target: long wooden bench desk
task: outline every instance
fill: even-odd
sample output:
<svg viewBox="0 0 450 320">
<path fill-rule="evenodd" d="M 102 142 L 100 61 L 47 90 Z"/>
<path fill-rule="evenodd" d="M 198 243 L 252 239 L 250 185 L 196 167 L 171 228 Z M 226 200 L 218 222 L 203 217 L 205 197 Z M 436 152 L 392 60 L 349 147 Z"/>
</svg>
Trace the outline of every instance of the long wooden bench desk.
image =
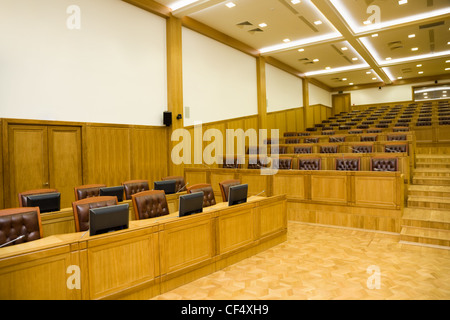
<svg viewBox="0 0 450 320">
<path fill-rule="evenodd" d="M 144 220 L 130 221 L 129 229 L 93 236 L 85 232 L 54 235 L 30 242 L 6 247 L 0 249 L 0 299 L 148 299 L 223 268 L 227 266 L 285 241 L 287 233 L 286 199 L 284 195 L 270 197 L 249 197 L 248 202 L 230 207 L 224 202 L 203 209 L 205 212 L 185 217 L 178 217 L 178 211 L 166 216 Z"/>
<path fill-rule="evenodd" d="M 326 170 L 313 171 L 293 170 L 280 170 L 275 174 L 262 175 L 260 170 L 250 169 L 225 169 L 185 168 L 185 181 L 189 181 L 191 185 L 198 183 L 211 183 L 216 198 L 221 199 L 219 182 L 231 179 L 238 179 L 242 183 L 249 183 L 249 194 L 271 196 L 285 194 L 287 199 L 288 220 L 366 229 L 399 233 L 401 229 L 401 219 L 405 202 L 405 191 L 404 176 L 399 172 L 346 171 Z"/>
</svg>

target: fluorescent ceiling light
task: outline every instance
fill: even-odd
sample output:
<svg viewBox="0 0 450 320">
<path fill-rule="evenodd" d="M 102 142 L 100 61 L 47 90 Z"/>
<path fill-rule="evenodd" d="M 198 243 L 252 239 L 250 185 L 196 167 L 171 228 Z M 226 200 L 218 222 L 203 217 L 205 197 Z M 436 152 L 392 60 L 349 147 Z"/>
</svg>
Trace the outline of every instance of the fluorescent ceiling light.
<svg viewBox="0 0 450 320">
<path fill-rule="evenodd" d="M 408 35 L 408 38 L 414 38 L 415 36 L 415 34 L 412 34 Z"/>
<path fill-rule="evenodd" d="M 378 23 L 373 23 L 369 25 L 359 26 L 359 21 L 355 20 L 348 9 L 346 5 L 346 1 L 342 0 L 330 0 L 330 1 L 336 9 L 342 16 L 348 24 L 354 33 L 360 33 L 383 28 L 387 28 L 393 26 L 408 23 L 444 15 L 450 14 L 450 6 L 445 8 L 432 11 L 409 16 L 406 17 Z"/>
<path fill-rule="evenodd" d="M 411 51 L 417 51 L 419 49 L 416 47 L 412 48 L 411 47 Z"/>
<path fill-rule="evenodd" d="M 340 40 L 341 35 L 338 33 L 330 33 L 332 34 L 328 34 L 320 36 L 292 41 L 288 44 L 279 44 L 271 46 L 266 47 L 259 49 L 260 53 L 267 53 L 280 50 L 284 50 L 318 42 L 323 41 L 336 40 Z"/>
<path fill-rule="evenodd" d="M 181 1 L 176 1 L 176 2 L 170 5 L 169 4 L 169 8 L 173 10 L 174 11 L 181 8 L 189 5 L 198 1 L 199 0 L 179 0 Z"/>
<path fill-rule="evenodd" d="M 303 75 L 308 76 L 336 73 L 339 72 L 353 70 L 366 68 L 370 65 L 366 64 L 361 64 L 357 65 L 349 66 L 333 68 L 329 70 L 322 70 L 307 72 Z"/>
<path fill-rule="evenodd" d="M 302 49 L 298 49 L 298 52 L 304 52 L 305 49 L 301 48 Z"/>
<path fill-rule="evenodd" d="M 444 89 L 448 89 L 448 86 L 440 86 L 436 87 L 424 89 L 418 90 L 414 92 L 416 93 L 424 93 L 431 92 L 440 91 Z"/>
</svg>

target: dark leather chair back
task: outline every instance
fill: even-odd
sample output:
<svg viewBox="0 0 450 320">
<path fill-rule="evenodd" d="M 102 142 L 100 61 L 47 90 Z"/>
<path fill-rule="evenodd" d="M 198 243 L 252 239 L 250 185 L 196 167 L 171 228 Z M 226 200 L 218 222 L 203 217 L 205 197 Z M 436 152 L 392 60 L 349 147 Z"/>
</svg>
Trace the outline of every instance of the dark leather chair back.
<svg viewBox="0 0 450 320">
<path fill-rule="evenodd" d="M 223 159 L 222 169 L 223 168 L 236 169 L 241 167 L 241 164 L 238 163 L 238 159 L 235 157 L 233 158 L 227 157 Z"/>
<path fill-rule="evenodd" d="M 132 199 L 135 215 L 136 220 L 139 220 L 157 217 L 167 215 L 169 214 L 169 210 L 164 190 L 150 190 L 137 193 L 132 195 Z"/>
<path fill-rule="evenodd" d="M 129 180 L 131 181 L 126 181 L 121 184 L 124 186 L 125 199 L 127 200 L 131 200 L 131 197 L 133 194 L 149 190 L 149 184 L 148 180 Z"/>
<path fill-rule="evenodd" d="M 268 167 L 268 159 L 263 157 L 259 158 L 255 157 L 249 157 L 248 161 L 248 165 L 247 168 L 250 169 L 260 169 L 266 167 Z"/>
<path fill-rule="evenodd" d="M 43 237 L 42 223 L 41 222 L 40 211 L 38 207 L 28 207 L 24 208 L 15 208 L 0 210 L 0 246 L 21 236 L 25 236 L 25 237 L 9 244 L 7 246 L 31 241 L 39 239 Z"/>
<path fill-rule="evenodd" d="M 297 154 L 307 154 L 312 153 L 312 146 L 297 146 L 295 147 L 294 148 L 294 153 Z"/>
<path fill-rule="evenodd" d="M 324 146 L 320 146 L 320 153 L 337 153 L 338 151 L 338 146 L 336 145 L 326 145 Z"/>
<path fill-rule="evenodd" d="M 391 135 L 387 135 L 387 141 L 406 141 L 407 139 L 406 135 L 398 134 L 393 134 Z"/>
<path fill-rule="evenodd" d="M 290 157 L 279 157 L 281 158 L 276 158 L 272 159 L 272 166 L 273 168 L 277 168 L 281 170 L 287 170 L 292 169 L 293 165 L 293 159 Z"/>
<path fill-rule="evenodd" d="M 117 197 L 113 196 L 101 196 L 95 197 L 87 198 L 73 202 L 72 205 L 75 223 L 75 229 L 77 232 L 86 231 L 89 229 L 89 210 L 95 208 L 104 207 L 113 205 L 117 205 Z"/>
<path fill-rule="evenodd" d="M 358 158 L 340 158 L 335 160 L 335 169 L 339 171 L 360 171 L 360 159 Z"/>
<path fill-rule="evenodd" d="M 373 151 L 373 146 L 371 145 L 355 145 L 351 147 L 352 149 L 352 153 L 372 153 Z"/>
<path fill-rule="evenodd" d="M 18 195 L 19 199 L 19 207 L 28 207 L 27 200 L 26 196 L 33 195 L 51 193 L 55 193 L 59 191 L 56 189 L 34 189 L 36 190 L 31 190 L 19 193 Z"/>
<path fill-rule="evenodd" d="M 377 137 L 379 136 L 375 135 L 364 135 L 366 136 L 361 136 L 360 141 L 363 142 L 372 142 L 377 141 Z"/>
<path fill-rule="evenodd" d="M 289 139 L 285 139 L 285 143 L 288 144 L 296 144 L 300 143 L 300 139 L 298 138 L 287 138 Z"/>
<path fill-rule="evenodd" d="M 307 159 L 299 158 L 298 161 L 298 169 L 301 170 L 321 170 L 321 159 L 319 158 L 315 158 Z"/>
<path fill-rule="evenodd" d="M 206 207 L 211 206 L 216 204 L 216 202 L 214 192 L 211 185 L 209 184 L 197 184 L 187 188 L 187 192 L 190 193 L 198 192 L 199 191 L 203 191 L 204 193 L 203 203 L 203 207 Z"/>
<path fill-rule="evenodd" d="M 304 141 L 304 143 L 317 143 L 319 142 L 319 138 L 305 138 Z"/>
<path fill-rule="evenodd" d="M 371 171 L 394 171 L 392 172 L 398 171 L 398 158 L 372 158 L 370 163 Z"/>
<path fill-rule="evenodd" d="M 345 142 L 345 136 L 336 136 L 334 137 L 330 137 L 329 140 L 330 143 L 343 142 Z"/>
<path fill-rule="evenodd" d="M 184 177 L 180 176 L 169 176 L 161 178 L 163 181 L 170 180 L 175 180 L 176 182 L 176 184 L 175 189 L 176 187 L 176 192 L 181 192 L 186 191 L 186 185 Z"/>
<path fill-rule="evenodd" d="M 227 202 L 228 201 L 229 189 L 232 185 L 233 186 L 241 184 L 240 181 L 241 180 L 233 179 L 229 179 L 231 180 L 227 180 L 220 182 L 219 183 L 220 188 L 223 202 Z"/>
<path fill-rule="evenodd" d="M 106 185 L 104 184 L 91 184 L 89 185 L 85 185 L 79 186 L 74 188 L 75 194 L 75 200 L 81 200 L 87 198 L 100 196 L 100 188 L 106 187 Z"/>
<path fill-rule="evenodd" d="M 384 147 L 384 152 L 387 153 L 407 153 L 408 151 L 408 144 L 403 144 L 399 143 L 401 144 L 386 144 Z"/>
</svg>

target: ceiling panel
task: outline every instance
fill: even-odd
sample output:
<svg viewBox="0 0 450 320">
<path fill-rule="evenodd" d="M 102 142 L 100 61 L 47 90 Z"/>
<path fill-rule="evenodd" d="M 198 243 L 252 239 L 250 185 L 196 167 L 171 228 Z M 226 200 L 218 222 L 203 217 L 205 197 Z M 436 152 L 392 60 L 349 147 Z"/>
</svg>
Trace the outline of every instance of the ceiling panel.
<svg viewBox="0 0 450 320">
<path fill-rule="evenodd" d="M 336 74 L 327 74 L 316 76 L 314 78 L 328 86 L 332 88 L 350 86 L 357 86 L 362 84 L 373 83 L 378 83 L 382 80 L 380 78 L 373 69 L 366 68 L 361 70 L 353 71 L 348 71 Z"/>
<path fill-rule="evenodd" d="M 450 57 L 445 57 L 443 58 L 428 60 L 419 61 L 401 64 L 393 66 L 385 67 L 393 79 L 408 79 L 412 78 L 433 76 L 437 75 L 446 74 L 450 77 Z"/>
</svg>

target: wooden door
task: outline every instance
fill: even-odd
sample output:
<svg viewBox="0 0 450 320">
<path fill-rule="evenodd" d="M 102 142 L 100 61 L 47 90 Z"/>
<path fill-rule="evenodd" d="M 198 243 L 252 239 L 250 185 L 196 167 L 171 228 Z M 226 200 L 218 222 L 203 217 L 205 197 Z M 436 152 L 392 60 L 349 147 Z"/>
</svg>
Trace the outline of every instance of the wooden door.
<svg viewBox="0 0 450 320">
<path fill-rule="evenodd" d="M 47 127 L 36 125 L 10 125 L 8 128 L 9 184 L 9 193 L 7 197 L 5 205 L 8 207 L 19 207 L 18 197 L 18 193 L 29 190 L 47 188 L 49 187 L 48 153 L 47 132 Z M 5 187 L 8 191 L 8 186 Z"/>
<path fill-rule="evenodd" d="M 333 112 L 334 114 L 338 114 L 341 112 L 349 112 L 351 108 L 351 98 L 350 94 L 338 94 L 336 95 L 332 95 L 332 102 Z"/>
<path fill-rule="evenodd" d="M 82 185 L 82 165 L 81 142 L 81 127 L 50 126 L 48 129 L 48 148 L 49 170 L 49 177 L 50 187 L 58 190 L 61 194 L 61 208 L 71 207 L 72 202 L 75 201 L 74 191 L 74 187 Z"/>
</svg>

